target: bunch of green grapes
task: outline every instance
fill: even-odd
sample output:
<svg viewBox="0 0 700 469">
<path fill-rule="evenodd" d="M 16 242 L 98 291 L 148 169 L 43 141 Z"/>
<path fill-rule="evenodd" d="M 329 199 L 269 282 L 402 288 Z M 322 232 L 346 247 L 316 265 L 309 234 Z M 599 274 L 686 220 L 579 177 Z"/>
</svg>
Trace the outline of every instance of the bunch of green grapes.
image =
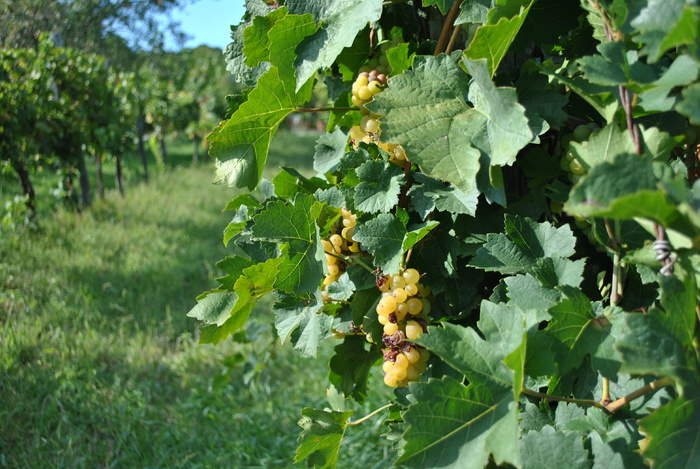
<svg viewBox="0 0 700 469">
<path fill-rule="evenodd" d="M 389 276 L 380 276 L 376 282 L 383 295 L 377 305 L 376 310 L 380 324 L 384 326 L 382 340 L 384 360 L 383 368 L 385 384 L 392 387 L 406 387 L 410 381 L 417 381 L 420 374 L 426 370 L 429 357 L 428 351 L 410 342 L 416 339 L 427 330 L 429 319 L 430 303 L 427 298 L 430 294 L 430 288 L 419 283 L 420 275 L 416 269 L 409 268 L 401 273 Z"/>
<path fill-rule="evenodd" d="M 577 183 L 585 172 L 585 168 L 581 162 L 577 159 L 575 154 L 569 147 L 569 143 L 573 140 L 575 140 L 585 147 L 588 143 L 589 137 L 600 129 L 595 123 L 590 123 L 586 125 L 580 125 L 574 129 L 573 133 L 565 135 L 561 138 L 560 145 L 565 151 L 560 164 L 562 169 L 570 174 L 569 178 L 573 183 Z"/>
<path fill-rule="evenodd" d="M 359 126 L 353 126 L 350 130 L 350 136 L 355 146 L 361 141 L 367 143 L 374 142 L 381 148 L 389 154 L 389 160 L 398 164 L 403 164 L 406 160 L 406 155 L 405 151 L 401 145 L 392 143 L 380 142 L 379 137 L 381 133 L 379 118 L 380 116 L 369 111 L 365 105 L 372 100 L 375 95 L 383 91 L 387 79 L 386 75 L 375 70 L 361 72 L 352 86 L 352 103 L 359 108 L 362 118 Z"/>
<path fill-rule="evenodd" d="M 321 242 L 325 252 L 327 268 L 327 273 L 324 279 L 323 284 L 322 295 L 324 300 L 328 299 L 328 295 L 327 286 L 336 281 L 346 269 L 346 265 L 342 258 L 361 251 L 359 243 L 353 240 L 357 216 L 345 208 L 341 208 L 342 222 L 342 227 L 339 233 L 334 233 L 327 239 L 323 239 Z"/>
<path fill-rule="evenodd" d="M 399 37 L 394 37 L 391 41 L 387 40 L 380 43 L 370 55 L 367 63 L 358 69 L 361 72 L 368 72 L 372 70 L 376 70 L 380 73 L 387 74 L 391 72 L 392 70 L 387 58 L 386 53 L 389 49 L 393 48 L 400 44 L 403 40 Z"/>
</svg>

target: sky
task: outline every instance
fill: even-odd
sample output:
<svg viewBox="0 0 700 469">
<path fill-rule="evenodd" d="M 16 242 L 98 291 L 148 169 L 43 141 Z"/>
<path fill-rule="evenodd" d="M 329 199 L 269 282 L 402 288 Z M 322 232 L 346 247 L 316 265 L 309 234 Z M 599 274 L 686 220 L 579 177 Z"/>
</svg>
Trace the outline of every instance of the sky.
<svg viewBox="0 0 700 469">
<path fill-rule="evenodd" d="M 172 11 L 170 17 L 174 20 L 181 22 L 181 29 L 192 37 L 185 45 L 185 47 L 192 48 L 202 44 L 223 49 L 230 41 L 230 25 L 239 23 L 245 11 L 245 0 L 196 0 L 182 9 Z M 175 51 L 176 47 L 172 38 L 166 38 L 166 49 Z"/>
</svg>

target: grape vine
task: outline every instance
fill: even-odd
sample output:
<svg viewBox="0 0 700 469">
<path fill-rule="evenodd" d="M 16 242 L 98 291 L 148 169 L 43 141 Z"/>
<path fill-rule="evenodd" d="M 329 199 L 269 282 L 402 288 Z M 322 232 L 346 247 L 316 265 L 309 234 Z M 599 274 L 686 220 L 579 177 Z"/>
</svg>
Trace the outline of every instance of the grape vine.
<svg viewBox="0 0 700 469">
<path fill-rule="evenodd" d="M 341 339 L 330 362 L 330 395 L 361 403 L 373 392 L 371 375 L 381 376 L 396 398 L 366 417 L 351 422 L 347 406 L 329 398 L 330 409 L 303 409 L 296 459 L 317 467 L 335 467 L 346 429 L 383 414 L 397 451 L 397 467 L 541 467 L 542 460 L 552 467 L 700 467 L 700 349 L 698 345 L 700 258 L 699 108 L 700 96 L 700 4 L 683 0 L 627 2 L 599 0 L 563 5 L 551 0 L 360 2 L 290 0 L 280 3 L 249 2 L 246 20 L 235 28 L 227 56 L 229 70 L 253 89 L 237 98 L 229 116 L 208 137 L 217 166 L 217 180 L 244 190 L 226 206 L 234 214 L 223 238 L 237 253 L 217 264 L 225 273 L 218 287 L 201 295 L 190 315 L 201 321 L 201 342 L 217 343 L 244 327 L 258 299 L 272 293 L 278 336 L 306 356 L 315 357 L 321 340 Z M 285 168 L 270 181 L 261 179 L 269 144 L 281 122 L 292 112 L 328 112 L 328 131 L 317 140 L 313 178 Z M 326 108 L 305 108 L 315 87 L 326 88 L 330 103 Z"/>
</svg>

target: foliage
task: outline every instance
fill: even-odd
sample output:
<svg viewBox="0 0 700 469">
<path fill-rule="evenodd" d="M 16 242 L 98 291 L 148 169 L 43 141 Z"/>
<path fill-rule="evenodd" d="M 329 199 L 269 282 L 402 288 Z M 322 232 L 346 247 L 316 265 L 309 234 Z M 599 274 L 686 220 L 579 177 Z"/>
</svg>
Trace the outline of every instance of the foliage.
<svg viewBox="0 0 700 469">
<path fill-rule="evenodd" d="M 345 338 L 330 365 L 330 410 L 304 409 L 297 457 L 316 467 L 335 467 L 341 438 L 353 431 L 339 394 L 359 401 L 379 391 L 365 388 L 367 372 L 392 350 L 379 318 L 382 278 L 411 266 L 422 273 L 431 326 L 413 342 L 432 353 L 427 371 L 419 381 L 397 389 L 386 424 L 389 437 L 398 443 L 396 464 L 414 467 L 542 467 L 543 463 L 574 467 L 697 466 L 698 404 L 698 298 L 700 221 L 697 117 L 700 5 L 696 2 L 582 0 L 580 5 L 543 0 L 512 0 L 452 2 L 323 2 L 248 3 L 245 21 L 236 27 L 226 55 L 229 70 L 252 89 L 230 101 L 229 117 L 210 133 L 211 155 L 217 159 L 217 181 L 243 189 L 227 206 L 233 218 L 224 235 L 231 254 L 217 265 L 225 272 L 218 287 L 201 295 L 190 315 L 202 321 L 200 341 L 218 343 L 243 327 L 258 299 L 274 295 L 277 333 L 306 356 L 315 356 L 324 339 Z M 287 167 L 270 181 L 262 179 L 269 146 L 282 121 L 293 112 L 330 112 L 328 133 L 319 139 L 311 178 Z M 361 249 L 350 254 L 326 247 L 348 210 L 358 217 L 353 235 L 342 235 L 349 244 L 359 242 Z M 387 86 L 371 81 L 377 95 L 359 89 L 369 83 L 354 77 L 374 66 L 389 74 Z M 313 87 L 326 85 L 331 108 L 305 109 Z M 397 145 L 404 149 L 408 161 L 397 159 Z M 339 277 L 329 272 L 341 260 Z"/>
</svg>

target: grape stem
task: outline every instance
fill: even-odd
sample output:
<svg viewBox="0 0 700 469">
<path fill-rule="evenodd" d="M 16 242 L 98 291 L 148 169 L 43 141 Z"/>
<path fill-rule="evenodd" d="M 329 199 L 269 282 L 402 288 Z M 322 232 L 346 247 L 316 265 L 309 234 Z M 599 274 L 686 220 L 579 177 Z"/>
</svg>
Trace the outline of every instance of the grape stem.
<svg viewBox="0 0 700 469">
<path fill-rule="evenodd" d="M 340 256 L 332 252 L 324 251 L 324 253 L 331 256 L 348 263 L 359 265 L 367 270 L 372 274 L 376 271 L 370 267 L 362 261 L 357 257 L 349 256 Z"/>
<path fill-rule="evenodd" d="M 364 417 L 363 417 L 356 421 L 352 422 L 348 422 L 347 421 L 346 426 L 355 426 L 360 424 L 368 420 L 379 413 L 391 407 L 393 404 L 389 403 L 377 409 Z"/>
<path fill-rule="evenodd" d="M 588 405 L 605 410 L 607 413 L 612 414 L 630 402 L 642 396 L 675 383 L 670 377 L 663 377 L 636 390 L 613 402 L 606 405 L 600 402 L 593 400 L 569 398 L 542 393 L 525 388 L 521 389 L 521 393 L 535 397 L 548 400 Z"/>
</svg>

